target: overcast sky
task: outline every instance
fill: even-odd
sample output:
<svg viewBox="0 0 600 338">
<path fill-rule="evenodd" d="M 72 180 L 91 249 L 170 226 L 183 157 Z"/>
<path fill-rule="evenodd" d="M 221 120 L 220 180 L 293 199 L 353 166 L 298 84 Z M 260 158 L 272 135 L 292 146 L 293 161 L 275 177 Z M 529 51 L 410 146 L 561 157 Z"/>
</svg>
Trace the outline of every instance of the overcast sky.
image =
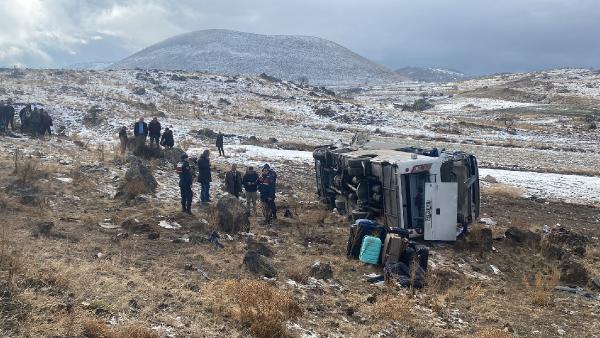
<svg viewBox="0 0 600 338">
<path fill-rule="evenodd" d="M 266 34 L 292 34 L 317 36 L 334 41 L 372 60 L 393 68 L 408 66 L 424 66 L 447 67 L 473 74 L 522 71 L 562 67 L 600 68 L 600 0 L 297 0 L 210 0 L 0 0 L 0 66 L 19 64 L 31 67 L 57 67 L 81 62 L 115 61 L 149 45 L 176 34 L 203 29 L 219 28 Z"/>
</svg>

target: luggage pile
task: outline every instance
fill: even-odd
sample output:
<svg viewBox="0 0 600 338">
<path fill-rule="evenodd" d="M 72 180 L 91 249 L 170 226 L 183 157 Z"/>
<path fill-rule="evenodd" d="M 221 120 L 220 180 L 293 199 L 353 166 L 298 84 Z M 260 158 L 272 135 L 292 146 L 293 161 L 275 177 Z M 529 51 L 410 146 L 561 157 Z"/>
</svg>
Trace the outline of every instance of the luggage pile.
<svg viewBox="0 0 600 338">
<path fill-rule="evenodd" d="M 408 231 L 398 228 L 390 228 L 379 224 L 373 220 L 359 219 L 350 228 L 350 235 L 347 247 L 347 256 L 361 261 L 368 264 L 383 266 L 384 280 L 395 281 L 401 286 L 410 286 L 419 288 L 423 286 L 428 263 L 429 250 L 426 246 L 409 240 Z"/>
</svg>

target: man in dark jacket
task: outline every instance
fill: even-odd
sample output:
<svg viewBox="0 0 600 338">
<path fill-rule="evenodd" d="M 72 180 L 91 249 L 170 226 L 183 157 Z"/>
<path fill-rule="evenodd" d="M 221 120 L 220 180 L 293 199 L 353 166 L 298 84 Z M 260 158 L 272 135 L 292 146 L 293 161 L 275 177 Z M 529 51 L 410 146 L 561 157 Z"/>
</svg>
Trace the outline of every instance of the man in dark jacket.
<svg viewBox="0 0 600 338">
<path fill-rule="evenodd" d="M 50 137 L 51 135 L 51 127 L 53 123 L 52 119 L 47 111 L 42 108 L 41 110 L 40 108 L 40 118 L 41 124 L 40 133 L 44 136 L 47 132 Z"/>
<path fill-rule="evenodd" d="M 200 184 L 200 188 L 201 190 L 200 195 L 200 199 L 201 203 L 206 204 L 210 202 L 210 182 L 212 181 L 211 176 L 211 170 L 209 157 L 210 153 L 209 150 L 205 150 L 197 161 L 198 169 L 198 176 L 197 180 Z"/>
<path fill-rule="evenodd" d="M 41 114 L 37 107 L 33 109 L 33 110 L 30 114 L 30 124 L 33 135 L 36 136 L 40 133 L 41 125 Z"/>
<path fill-rule="evenodd" d="M 260 191 L 260 198 L 263 205 L 263 210 L 265 218 L 265 223 L 270 224 L 274 214 L 273 210 L 275 210 L 273 206 L 275 202 L 274 200 L 275 196 L 274 184 L 273 177 L 269 175 L 268 169 L 263 168 L 261 175 L 257 182 L 258 188 L 259 193 Z"/>
<path fill-rule="evenodd" d="M 277 210 L 275 201 L 276 193 L 276 189 L 277 175 L 275 171 L 271 168 L 270 168 L 269 164 L 265 164 L 263 167 L 262 172 L 266 174 L 270 183 L 271 187 L 270 185 L 271 199 L 269 205 L 272 211 L 272 217 L 277 220 Z"/>
<path fill-rule="evenodd" d="M 155 143 L 157 148 L 159 148 L 159 141 L 161 133 L 161 125 L 155 116 L 152 121 L 148 124 L 148 131 L 150 138 L 150 146 L 151 146 Z"/>
<path fill-rule="evenodd" d="M 256 208 L 258 183 L 257 182 L 259 178 L 258 174 L 251 165 L 247 170 L 243 177 L 242 182 L 245 190 L 246 196 L 247 207 L 251 210 L 256 214 Z"/>
<path fill-rule="evenodd" d="M 225 183 L 226 191 L 237 198 L 239 198 L 240 193 L 242 190 L 242 178 L 241 173 L 237 169 L 237 165 L 232 163 L 231 170 L 226 173 L 225 179 Z"/>
<path fill-rule="evenodd" d="M 217 147 L 219 152 L 219 156 L 225 156 L 224 149 L 224 136 L 220 131 L 217 135 L 216 140 L 216 147 Z"/>
<path fill-rule="evenodd" d="M 147 123 L 144 122 L 144 118 L 140 117 L 138 121 L 134 125 L 134 134 L 136 142 L 136 148 L 140 147 L 145 144 L 145 142 L 149 132 Z"/>
<path fill-rule="evenodd" d="M 173 148 L 174 144 L 174 140 L 172 131 L 167 127 L 161 137 L 161 141 L 160 143 L 163 147 L 168 148 Z"/>
<path fill-rule="evenodd" d="M 182 211 L 191 215 L 191 207 L 193 195 L 192 188 L 192 178 L 191 169 L 188 160 L 188 155 L 183 154 L 181 160 L 177 165 L 177 170 L 180 178 L 179 183 L 181 194 L 181 199 Z"/>
</svg>

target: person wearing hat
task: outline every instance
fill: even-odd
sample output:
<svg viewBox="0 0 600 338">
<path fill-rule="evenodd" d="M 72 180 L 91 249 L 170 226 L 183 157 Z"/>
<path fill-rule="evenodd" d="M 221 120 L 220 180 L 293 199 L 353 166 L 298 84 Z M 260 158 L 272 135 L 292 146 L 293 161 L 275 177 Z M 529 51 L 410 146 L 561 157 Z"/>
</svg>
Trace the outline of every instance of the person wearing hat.
<svg viewBox="0 0 600 338">
<path fill-rule="evenodd" d="M 193 195 L 192 186 L 193 181 L 189 162 L 188 161 L 188 155 L 184 154 L 181 158 L 181 160 L 177 165 L 177 171 L 179 175 L 179 185 L 181 193 L 181 199 L 182 211 L 191 215 L 192 214 L 191 209 Z"/>
</svg>

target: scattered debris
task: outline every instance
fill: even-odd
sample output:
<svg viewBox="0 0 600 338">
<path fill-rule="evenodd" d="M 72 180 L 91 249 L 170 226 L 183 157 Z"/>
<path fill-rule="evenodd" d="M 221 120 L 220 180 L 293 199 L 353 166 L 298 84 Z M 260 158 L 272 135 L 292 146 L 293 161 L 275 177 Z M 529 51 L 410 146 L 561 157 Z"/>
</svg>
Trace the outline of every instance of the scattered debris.
<svg viewBox="0 0 600 338">
<path fill-rule="evenodd" d="M 104 221 L 99 223 L 99 225 L 101 228 L 108 229 L 117 229 L 121 227 L 112 223 L 111 219 L 104 219 Z"/>
<path fill-rule="evenodd" d="M 564 292 L 573 293 L 583 297 L 586 298 L 598 301 L 600 301 L 600 295 L 594 294 L 594 293 L 584 289 L 580 287 L 558 286 L 555 286 L 555 290 Z"/>
<path fill-rule="evenodd" d="M 491 226 L 497 225 L 497 222 L 495 221 L 491 218 L 487 217 L 482 217 L 484 218 L 480 218 L 479 222 L 486 225 Z"/>
<path fill-rule="evenodd" d="M 174 221 L 170 222 L 163 220 L 161 221 L 160 221 L 158 225 L 163 228 L 168 229 L 180 229 L 181 227 L 182 226 L 178 223 Z"/>
</svg>

